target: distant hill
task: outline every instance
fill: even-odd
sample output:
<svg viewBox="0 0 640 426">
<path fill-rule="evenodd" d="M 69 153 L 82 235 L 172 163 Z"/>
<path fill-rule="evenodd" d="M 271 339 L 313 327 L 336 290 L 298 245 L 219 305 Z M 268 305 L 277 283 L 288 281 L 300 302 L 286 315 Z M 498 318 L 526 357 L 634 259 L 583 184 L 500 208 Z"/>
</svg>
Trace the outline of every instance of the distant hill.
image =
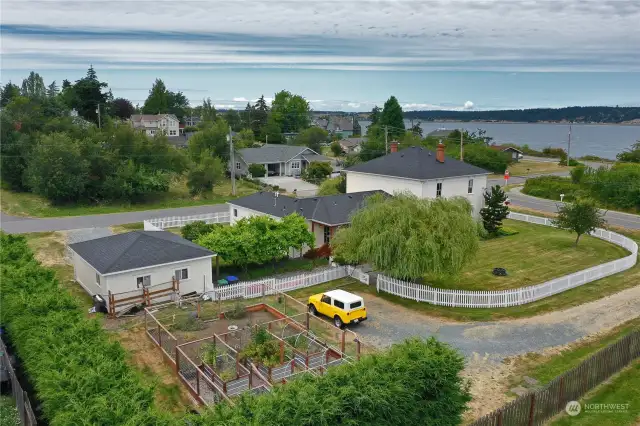
<svg viewBox="0 0 640 426">
<path fill-rule="evenodd" d="M 591 123 L 622 123 L 640 120 L 640 107 L 616 107 L 597 106 L 593 107 L 568 107 L 555 109 L 551 108 L 544 108 L 513 110 L 476 111 L 443 111 L 439 110 L 419 111 L 405 111 L 405 118 L 427 121 L 453 120 L 458 121 L 486 121 L 527 122 L 531 123 L 540 122 L 566 122 Z"/>
</svg>

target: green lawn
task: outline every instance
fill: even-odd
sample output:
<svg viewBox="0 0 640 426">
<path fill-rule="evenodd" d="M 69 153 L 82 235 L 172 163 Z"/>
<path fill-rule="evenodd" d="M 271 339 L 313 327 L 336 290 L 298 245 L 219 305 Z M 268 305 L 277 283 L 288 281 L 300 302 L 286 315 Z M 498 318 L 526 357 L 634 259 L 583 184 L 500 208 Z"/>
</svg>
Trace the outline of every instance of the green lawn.
<svg viewBox="0 0 640 426">
<path fill-rule="evenodd" d="M 503 226 L 519 231 L 516 235 L 501 237 L 481 242 L 477 256 L 467 264 L 458 278 L 433 280 L 427 277 L 424 282 L 435 287 L 444 288 L 472 290 L 502 290 L 539 284 L 554 278 L 575 272 L 628 255 L 628 251 L 615 245 L 590 236 L 582 236 L 577 247 L 574 247 L 575 234 L 549 227 L 512 220 L 506 220 Z M 492 271 L 496 266 L 506 268 L 508 277 L 493 276 Z"/>
<path fill-rule="evenodd" d="M 20 417 L 17 410 L 15 402 L 11 396 L 0 395 L 0 426 L 17 426 L 21 425 Z"/>
<path fill-rule="evenodd" d="M 144 202 L 132 204 L 128 203 L 108 203 L 93 205 L 74 204 L 70 205 L 53 205 L 42 197 L 29 193 L 20 193 L 9 190 L 3 186 L 0 190 L 0 209 L 6 214 L 16 216 L 43 217 L 56 217 L 114 213 L 130 211 L 137 211 L 194 206 L 223 203 L 234 198 L 231 194 L 231 184 L 229 180 L 215 186 L 213 192 L 204 196 L 193 197 L 189 194 L 184 180 L 175 180 L 171 185 L 169 192 L 157 195 Z M 237 196 L 245 196 L 257 191 L 258 187 L 253 183 L 242 180 L 237 180 Z"/>
<path fill-rule="evenodd" d="M 577 416 L 571 417 L 564 414 L 554 420 L 551 424 L 557 426 L 631 426 L 640 424 L 640 360 L 636 360 L 628 367 L 608 381 L 598 387 L 585 398 L 581 399 L 582 411 Z M 628 409 L 617 412 L 600 412 L 587 410 L 584 404 L 629 404 Z"/>
<path fill-rule="evenodd" d="M 575 167 L 562 166 L 555 162 L 532 161 L 522 160 L 507 167 L 511 176 L 524 176 L 536 174 L 559 172 L 568 172 Z M 503 174 L 498 175 L 494 174 L 489 176 L 489 178 L 504 178 Z"/>
</svg>

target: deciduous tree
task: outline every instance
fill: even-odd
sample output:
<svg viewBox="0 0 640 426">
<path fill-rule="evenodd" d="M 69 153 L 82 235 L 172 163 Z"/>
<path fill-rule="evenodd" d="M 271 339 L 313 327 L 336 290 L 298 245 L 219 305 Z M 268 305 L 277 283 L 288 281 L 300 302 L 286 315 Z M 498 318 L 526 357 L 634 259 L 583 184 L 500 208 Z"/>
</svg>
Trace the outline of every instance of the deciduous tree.
<svg viewBox="0 0 640 426">
<path fill-rule="evenodd" d="M 132 103 L 128 100 L 123 98 L 117 98 L 113 100 L 112 105 L 111 111 L 114 116 L 123 120 L 127 120 L 134 114 L 135 108 Z"/>
<path fill-rule="evenodd" d="M 593 201 L 588 199 L 578 199 L 571 203 L 566 203 L 558 209 L 558 216 L 553 221 L 554 225 L 560 228 L 577 234 L 575 245 L 577 246 L 581 235 L 589 233 L 602 226 L 606 223 L 602 215 Z"/>
<path fill-rule="evenodd" d="M 302 177 L 305 180 L 311 183 L 318 184 L 330 176 L 333 170 L 331 165 L 327 162 L 314 161 L 307 166 L 303 172 Z"/>
<path fill-rule="evenodd" d="M 222 179 L 226 168 L 224 162 L 218 157 L 214 157 L 209 153 L 205 151 L 202 155 L 200 161 L 192 165 L 188 171 L 187 184 L 189 190 L 192 195 L 199 195 L 213 190 L 214 185 Z"/>
<path fill-rule="evenodd" d="M 458 274 L 467 262 L 473 258 L 479 247 L 478 226 L 471 216 L 471 206 L 467 200 L 462 198 L 442 199 L 420 199 L 407 193 L 386 197 L 379 194 L 368 197 L 363 208 L 353 215 L 350 227 L 340 228 L 331 243 L 334 255 L 349 264 L 369 263 L 377 270 L 401 279 L 419 279 L 428 273 L 434 276 L 452 276 Z"/>
<path fill-rule="evenodd" d="M 321 144 L 325 143 L 329 140 L 327 131 L 319 127 L 311 127 L 304 130 L 298 134 L 295 140 L 296 144 L 305 146 L 313 150 L 318 153 L 322 152 L 321 151 Z"/>
<path fill-rule="evenodd" d="M 47 95 L 46 91 L 46 87 L 44 83 L 43 79 L 37 72 L 31 71 L 28 77 L 22 81 L 21 94 L 22 96 L 33 99 L 42 99 Z"/>
</svg>

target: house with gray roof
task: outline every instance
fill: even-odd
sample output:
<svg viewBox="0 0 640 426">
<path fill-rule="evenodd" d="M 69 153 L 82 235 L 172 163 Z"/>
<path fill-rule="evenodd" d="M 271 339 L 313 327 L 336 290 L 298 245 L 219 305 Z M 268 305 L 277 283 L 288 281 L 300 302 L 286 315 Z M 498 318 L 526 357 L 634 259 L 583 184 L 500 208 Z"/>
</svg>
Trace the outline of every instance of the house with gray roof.
<svg viewBox="0 0 640 426">
<path fill-rule="evenodd" d="M 391 153 L 364 163 L 357 164 L 344 170 L 347 181 L 346 193 L 359 193 L 363 191 L 382 190 L 390 194 L 401 192 L 409 192 L 421 198 L 458 197 L 466 198 L 472 206 L 474 216 L 477 216 L 484 203 L 483 193 L 487 187 L 487 178 L 490 172 L 474 165 L 449 157 L 445 155 L 445 146 L 440 143 L 434 152 L 426 148 L 414 146 L 398 150 L 398 143 L 391 143 Z"/>
<path fill-rule="evenodd" d="M 305 218 L 309 229 L 315 236 L 315 246 L 319 247 L 329 242 L 339 227 L 350 224 L 352 214 L 364 205 L 366 198 L 379 193 L 388 196 L 384 191 L 373 190 L 356 193 L 304 198 L 294 198 L 271 192 L 260 192 L 228 202 L 231 224 L 243 218 L 258 215 L 266 215 L 278 219 L 295 213 Z"/>
<path fill-rule="evenodd" d="M 168 288 L 174 279 L 179 281 L 179 293 L 184 294 L 194 292 L 200 293 L 213 289 L 212 270 L 212 259 L 216 254 L 177 235 L 166 231 L 134 231 L 75 243 L 69 245 L 75 280 L 92 296 L 99 295 L 104 300 L 109 300 L 109 294 L 136 296 L 146 289 L 151 292 L 155 289 Z"/>
<path fill-rule="evenodd" d="M 360 153 L 362 143 L 366 141 L 366 137 L 352 137 L 350 138 L 342 139 L 338 141 L 339 144 L 345 153 Z"/>
<path fill-rule="evenodd" d="M 235 164 L 230 166 L 235 167 L 235 171 L 236 175 L 244 175 L 248 174 L 248 167 L 252 164 L 263 164 L 267 171 L 267 176 L 299 176 L 311 162 L 332 162 L 331 158 L 319 154 L 310 148 L 303 146 L 271 144 L 266 144 L 259 148 L 248 148 L 240 149 L 235 159 Z"/>
</svg>

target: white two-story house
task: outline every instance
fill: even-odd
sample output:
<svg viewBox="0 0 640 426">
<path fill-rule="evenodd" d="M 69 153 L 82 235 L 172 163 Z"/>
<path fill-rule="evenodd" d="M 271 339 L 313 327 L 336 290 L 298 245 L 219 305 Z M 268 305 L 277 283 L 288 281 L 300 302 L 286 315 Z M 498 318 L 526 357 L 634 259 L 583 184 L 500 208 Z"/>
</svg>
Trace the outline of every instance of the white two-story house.
<svg viewBox="0 0 640 426">
<path fill-rule="evenodd" d="M 358 193 L 364 191 L 381 190 L 391 194 L 398 192 L 409 192 L 421 198 L 453 197 L 458 196 L 466 198 L 472 204 L 474 216 L 478 216 L 484 202 L 483 194 L 487 186 L 487 178 L 490 172 L 476 166 L 445 156 L 444 151 L 444 145 L 440 144 L 435 152 L 423 147 L 411 147 L 398 151 L 395 142 L 391 147 L 391 153 L 367 162 L 355 165 L 345 170 L 347 182 L 347 193 Z"/>
<path fill-rule="evenodd" d="M 178 136 L 180 132 L 178 118 L 173 114 L 162 114 L 154 115 L 142 114 L 140 115 L 132 115 L 131 120 L 133 127 L 137 129 L 144 129 L 148 136 L 154 136 L 157 134 L 163 134 L 167 136 Z"/>
</svg>

